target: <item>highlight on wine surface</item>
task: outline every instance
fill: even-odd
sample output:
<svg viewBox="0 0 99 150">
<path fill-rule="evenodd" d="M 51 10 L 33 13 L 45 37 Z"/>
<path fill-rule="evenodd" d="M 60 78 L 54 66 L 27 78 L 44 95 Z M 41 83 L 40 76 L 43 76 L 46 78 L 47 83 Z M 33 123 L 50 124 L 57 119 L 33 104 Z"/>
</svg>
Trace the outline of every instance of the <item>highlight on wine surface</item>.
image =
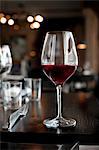
<svg viewBox="0 0 99 150">
<path fill-rule="evenodd" d="M 78 64 L 78 58 L 75 45 L 74 39 L 72 33 L 68 31 L 51 31 L 53 32 L 48 32 L 46 35 L 43 47 L 41 58 L 42 67 L 45 74 L 55 85 L 57 90 L 57 94 L 58 110 L 58 114 L 56 118 L 54 119 L 48 119 L 44 121 L 44 124 L 49 128 L 66 127 L 74 126 L 76 125 L 76 121 L 73 119 L 65 119 L 62 117 L 61 108 L 61 94 L 62 86 L 75 72 L 77 68 Z"/>
</svg>

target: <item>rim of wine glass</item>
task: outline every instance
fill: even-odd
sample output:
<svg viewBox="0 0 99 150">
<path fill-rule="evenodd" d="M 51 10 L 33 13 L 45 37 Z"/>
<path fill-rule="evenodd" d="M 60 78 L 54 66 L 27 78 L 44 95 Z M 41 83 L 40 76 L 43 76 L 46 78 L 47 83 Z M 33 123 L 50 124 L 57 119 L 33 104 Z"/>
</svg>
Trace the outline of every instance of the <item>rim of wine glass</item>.
<svg viewBox="0 0 99 150">
<path fill-rule="evenodd" d="M 53 33 L 52 34 L 60 32 L 63 33 L 61 32 L 73 33 L 70 31 L 65 30 L 63 31 L 64 30 L 60 31 L 56 30 L 58 31 L 49 31 L 45 33 L 49 34 Z"/>
<path fill-rule="evenodd" d="M 0 47 L 1 49 L 6 46 L 6 47 L 10 48 L 9 44 L 0 44 Z"/>
</svg>

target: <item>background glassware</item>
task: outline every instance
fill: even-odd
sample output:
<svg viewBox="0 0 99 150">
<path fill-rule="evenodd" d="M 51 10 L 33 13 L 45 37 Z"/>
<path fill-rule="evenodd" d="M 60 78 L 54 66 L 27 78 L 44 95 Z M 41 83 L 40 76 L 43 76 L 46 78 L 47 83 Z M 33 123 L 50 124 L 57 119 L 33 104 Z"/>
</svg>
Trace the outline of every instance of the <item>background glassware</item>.
<svg viewBox="0 0 99 150">
<path fill-rule="evenodd" d="M 25 91 L 28 95 L 29 96 L 30 94 L 30 98 L 31 97 L 33 101 L 39 101 L 41 98 L 41 78 L 32 78 L 34 79 L 30 78 L 24 78 L 24 84 L 25 88 L 24 86 Z"/>
<path fill-rule="evenodd" d="M 22 88 L 22 82 L 12 81 L 10 83 L 10 88 L 11 102 L 11 108 L 12 110 L 19 109 L 22 105 L 22 94 L 21 96 Z"/>
<path fill-rule="evenodd" d="M 34 78 L 33 79 L 31 78 L 24 78 L 24 96 L 25 94 L 30 97 L 31 97 L 31 100 L 35 101 L 39 101 L 41 98 L 41 78 L 36 78 L 38 79 Z"/>
<path fill-rule="evenodd" d="M 33 94 L 32 99 L 35 101 L 40 101 L 41 97 L 41 78 L 37 78 L 39 79 L 33 79 L 33 88 L 32 86 L 33 90 L 32 96 Z"/>
<path fill-rule="evenodd" d="M 16 82 L 10 81 L 12 82 L 6 81 L 4 82 L 2 82 L 2 97 L 3 101 L 4 115 L 4 123 L 5 125 L 8 121 L 9 116 L 15 111 L 19 109 L 22 105 L 22 94 L 21 96 L 22 88 L 22 83 L 20 82 Z"/>
<path fill-rule="evenodd" d="M 2 127 L 4 129 L 8 129 L 8 130 L 12 128 L 16 121 L 20 116 L 26 116 L 29 107 L 28 103 L 29 101 L 29 97 L 26 95 L 23 99 L 22 94 L 22 82 L 18 82 L 17 79 L 18 80 L 17 76 L 7 76 L 7 75 L 11 70 L 12 64 L 12 60 L 10 50 L 8 45 L 2 45 L 4 46 L 0 47 L 0 79 L 1 77 L 0 84 L 0 102 L 2 106 L 3 104 L 4 112 L 4 119 L 3 117 L 4 123 Z M 15 80 L 14 79 L 17 81 L 8 81 L 7 82 L 7 77 L 8 79 L 9 80 L 9 77 L 11 78 L 11 80 Z M 2 80 L 5 80 L 5 82 L 2 82 Z"/>
<path fill-rule="evenodd" d="M 61 93 L 62 87 L 65 81 L 67 81 L 74 73 L 77 68 L 78 63 L 78 59 L 77 55 L 76 50 L 74 39 L 72 33 L 68 31 L 53 31 L 47 33 L 45 39 L 42 52 L 41 61 L 43 69 L 44 72 L 47 77 L 55 84 L 57 92 L 58 113 L 57 117 L 53 119 L 48 119 L 43 122 L 48 128 L 67 127 L 75 126 L 76 125 L 76 121 L 74 119 L 68 118 L 70 119 L 65 119 L 62 117 L 61 106 Z"/>
<path fill-rule="evenodd" d="M 0 75 L 2 75 L 2 76 L 7 74 L 11 71 L 12 65 L 12 59 L 10 49 L 8 45 L 2 45 L 4 46 L 0 47 Z"/>
<path fill-rule="evenodd" d="M 10 73 L 12 66 L 12 59 L 10 49 L 8 45 L 4 45 L 1 47 L 0 45 L 0 79 L 1 77 L 0 82 L 0 103 L 2 103 L 1 93 L 2 89 L 2 81 L 5 76 L 9 73 Z"/>
<path fill-rule="evenodd" d="M 26 95 L 30 97 L 31 99 L 32 97 L 32 78 L 24 78 L 24 94 L 22 95 Z"/>
</svg>

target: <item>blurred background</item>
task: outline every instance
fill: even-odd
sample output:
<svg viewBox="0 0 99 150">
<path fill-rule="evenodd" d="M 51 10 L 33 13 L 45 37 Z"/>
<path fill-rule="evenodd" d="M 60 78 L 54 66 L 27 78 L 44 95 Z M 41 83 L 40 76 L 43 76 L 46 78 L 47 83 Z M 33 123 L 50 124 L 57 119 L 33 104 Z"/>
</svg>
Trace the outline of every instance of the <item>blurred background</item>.
<svg viewBox="0 0 99 150">
<path fill-rule="evenodd" d="M 98 51 L 99 43 L 99 8 L 98 10 L 99 3 L 98 1 L 80 0 L 75 1 L 65 0 L 47 0 L 43 1 L 43 0 L 38 1 L 38 0 L 34 1 L 34 0 L 29 1 L 19 0 L 1 0 L 0 3 L 0 44 L 2 45 L 6 44 L 10 45 L 12 55 L 13 59 L 13 65 L 11 73 L 14 74 L 21 74 L 25 76 L 32 77 L 39 77 L 43 76 L 41 69 L 41 65 L 40 58 L 45 35 L 47 31 L 58 30 L 68 30 L 72 32 L 74 36 L 76 44 L 78 54 L 79 58 L 79 64 L 77 72 L 71 80 L 77 83 L 74 88 L 86 90 L 84 89 L 92 89 L 96 87 L 98 82 L 99 64 L 99 49 Z M 71 84 L 73 91 L 73 85 Z"/>
</svg>

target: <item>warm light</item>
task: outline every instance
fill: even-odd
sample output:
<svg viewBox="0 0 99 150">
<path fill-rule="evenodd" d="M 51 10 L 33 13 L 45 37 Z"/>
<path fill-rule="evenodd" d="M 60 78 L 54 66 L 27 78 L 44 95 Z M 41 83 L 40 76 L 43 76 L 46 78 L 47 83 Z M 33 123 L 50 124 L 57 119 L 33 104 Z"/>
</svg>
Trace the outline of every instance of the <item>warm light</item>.
<svg viewBox="0 0 99 150">
<path fill-rule="evenodd" d="M 34 29 L 33 22 L 31 25 L 30 23 L 30 28 L 33 29 Z"/>
<path fill-rule="evenodd" d="M 43 17 L 41 15 L 37 15 L 36 17 L 35 15 L 35 20 L 39 22 L 42 22 L 43 21 Z"/>
<path fill-rule="evenodd" d="M 27 19 L 28 22 L 33 22 L 34 19 L 33 16 L 28 16 Z"/>
<path fill-rule="evenodd" d="M 30 54 L 31 57 L 35 57 L 36 55 L 36 51 L 31 51 Z"/>
<path fill-rule="evenodd" d="M 30 27 L 32 29 L 38 29 L 40 26 L 41 25 L 37 22 L 35 22 L 31 24 Z"/>
<path fill-rule="evenodd" d="M 0 13 L 0 18 L 4 17 L 4 14 L 2 13 Z"/>
<path fill-rule="evenodd" d="M 78 44 L 77 47 L 79 49 L 86 49 L 87 47 L 87 45 L 82 43 L 80 44 Z"/>
<path fill-rule="evenodd" d="M 14 24 L 14 20 L 13 19 L 9 19 L 8 22 L 9 25 L 13 25 Z"/>
<path fill-rule="evenodd" d="M 5 24 L 7 20 L 5 17 L 1 17 L 0 22 L 3 24 Z"/>
</svg>

